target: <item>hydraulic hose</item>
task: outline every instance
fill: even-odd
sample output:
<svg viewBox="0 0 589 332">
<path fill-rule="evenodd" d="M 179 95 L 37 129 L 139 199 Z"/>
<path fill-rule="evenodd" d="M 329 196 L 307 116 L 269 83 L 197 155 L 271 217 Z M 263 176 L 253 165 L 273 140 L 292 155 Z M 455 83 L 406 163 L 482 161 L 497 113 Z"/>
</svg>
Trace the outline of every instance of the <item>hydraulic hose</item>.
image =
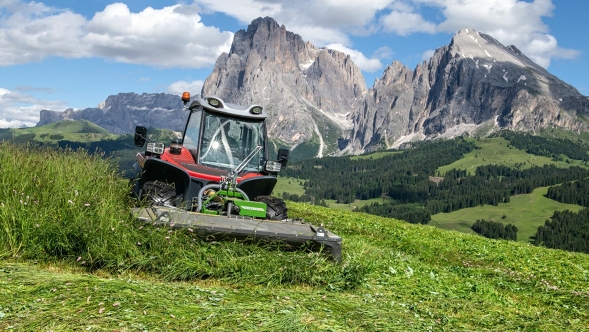
<svg viewBox="0 0 589 332">
<path fill-rule="evenodd" d="M 208 184 L 210 185 L 206 185 L 201 188 L 198 194 L 197 201 L 197 212 L 201 212 L 202 208 L 202 198 L 204 194 L 205 191 L 209 189 L 215 189 L 220 190 L 222 185 L 218 184 Z M 249 198 L 247 194 L 242 190 L 238 188 L 235 188 L 235 192 L 236 191 L 242 195 L 245 200 L 249 200 Z"/>
</svg>

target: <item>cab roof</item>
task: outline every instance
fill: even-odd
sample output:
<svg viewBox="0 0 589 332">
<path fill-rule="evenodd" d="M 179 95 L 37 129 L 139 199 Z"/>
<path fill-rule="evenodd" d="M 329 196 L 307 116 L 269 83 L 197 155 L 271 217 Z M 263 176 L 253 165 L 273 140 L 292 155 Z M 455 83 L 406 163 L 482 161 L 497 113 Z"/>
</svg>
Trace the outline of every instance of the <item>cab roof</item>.
<svg viewBox="0 0 589 332">
<path fill-rule="evenodd" d="M 247 106 L 240 105 L 224 102 L 221 98 L 215 97 L 197 97 L 192 102 L 189 107 L 190 110 L 194 110 L 195 108 L 202 107 L 207 110 L 231 116 L 253 119 L 258 119 L 262 120 L 266 118 L 267 114 L 261 105 L 254 104 Z"/>
</svg>

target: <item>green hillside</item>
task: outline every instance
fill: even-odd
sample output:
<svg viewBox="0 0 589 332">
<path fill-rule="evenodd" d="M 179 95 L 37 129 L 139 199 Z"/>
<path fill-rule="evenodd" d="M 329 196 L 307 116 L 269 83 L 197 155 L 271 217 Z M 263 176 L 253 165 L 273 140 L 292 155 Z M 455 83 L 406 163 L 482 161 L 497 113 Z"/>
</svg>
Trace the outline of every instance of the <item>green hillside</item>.
<svg viewBox="0 0 589 332">
<path fill-rule="evenodd" d="M 174 231 L 138 223 L 128 211 L 127 182 L 116 175 L 108 162 L 79 152 L 17 147 L 0 143 L 0 330 L 110 330 L 129 331 L 138 330 L 343 331 L 358 330 L 367 331 L 492 330 L 581 331 L 589 329 L 589 255 L 542 248 L 523 243 L 495 240 L 386 218 L 289 202 L 290 216 L 303 218 L 313 223 L 321 223 L 344 238 L 342 263 L 332 262 L 327 255 L 313 252 L 293 251 L 236 242 L 206 242 L 187 231 Z"/>
<path fill-rule="evenodd" d="M 529 168 L 533 166 L 554 165 L 558 167 L 567 168 L 573 165 L 583 165 L 582 161 L 570 159 L 568 163 L 562 160 L 558 161 L 548 157 L 531 154 L 511 146 L 505 138 L 501 137 L 495 137 L 491 138 L 471 139 L 479 148 L 464 155 L 464 157 L 450 164 L 438 168 L 438 173 L 443 175 L 448 171 L 454 169 L 462 169 L 466 170 L 472 175 L 478 166 L 487 165 L 499 165 L 513 167 L 518 166 L 523 169 Z"/>
<path fill-rule="evenodd" d="M 141 150 L 133 145 L 133 138 L 132 134 L 120 135 L 111 134 L 105 129 L 91 122 L 84 120 L 74 121 L 65 120 L 37 127 L 24 128 L 20 129 L 0 129 L 0 141 L 7 141 L 19 144 L 23 144 L 32 143 L 62 148 L 85 149 L 91 153 L 99 152 L 103 157 L 112 159 L 119 167 L 119 171 L 126 176 L 130 176 L 133 163 L 134 163 L 137 152 Z M 168 144 L 172 139 L 177 138 L 177 134 L 170 130 L 164 129 L 149 129 L 149 139 L 162 142 Z"/>
<path fill-rule="evenodd" d="M 33 141 L 45 143 L 56 143 L 61 140 L 65 140 L 81 142 L 93 142 L 103 139 L 116 137 L 116 135 L 111 134 L 105 129 L 91 122 L 84 120 L 70 121 L 69 119 L 57 122 L 51 123 L 43 126 L 17 129 L 9 129 L 8 132 L 12 135 L 12 139 L 18 141 Z M 4 133 L 5 137 L 8 134 Z"/>
<path fill-rule="evenodd" d="M 540 226 L 557 211 L 569 210 L 580 211 L 580 206 L 561 203 L 545 197 L 548 187 L 589 176 L 586 164 L 589 157 L 587 144 L 583 138 L 565 137 L 562 133 L 558 135 L 536 136 L 519 133 L 502 132 L 498 136 L 480 139 L 460 138 L 446 142 L 438 141 L 418 143 L 411 150 L 391 151 L 381 151 L 360 156 L 332 158 L 294 162 L 283 174 L 290 177 L 289 186 L 280 181 L 274 193 L 293 200 L 350 211 L 360 211 L 402 219 L 414 223 L 427 223 L 440 228 L 472 233 L 471 226 L 479 219 L 515 225 L 519 231 L 517 238 L 521 241 L 530 241 Z"/>
<path fill-rule="evenodd" d="M 452 212 L 433 215 L 430 225 L 444 229 L 453 230 L 469 233 L 474 233 L 470 228 L 475 221 L 480 219 L 497 221 L 502 223 L 515 225 L 518 229 L 518 241 L 522 241 L 529 242 L 531 237 L 535 235 L 538 228 L 540 226 L 553 215 L 554 211 L 570 210 L 576 212 L 583 208 L 578 205 L 561 203 L 545 197 L 548 187 L 543 187 L 534 190 L 531 194 L 519 195 L 512 198 L 509 203 L 500 203 L 496 206 L 488 205 L 467 208 Z"/>
</svg>

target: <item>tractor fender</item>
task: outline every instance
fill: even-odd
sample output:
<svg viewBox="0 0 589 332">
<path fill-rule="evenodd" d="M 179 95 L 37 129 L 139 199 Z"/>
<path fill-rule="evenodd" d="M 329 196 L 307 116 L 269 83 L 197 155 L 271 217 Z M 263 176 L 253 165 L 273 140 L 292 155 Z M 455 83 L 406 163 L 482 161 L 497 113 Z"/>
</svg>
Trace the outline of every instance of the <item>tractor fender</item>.
<svg viewBox="0 0 589 332">
<path fill-rule="evenodd" d="M 183 169 L 168 162 L 155 158 L 150 158 L 145 161 L 143 169 L 141 173 L 141 178 L 138 182 L 138 197 L 141 197 L 143 185 L 149 181 L 160 181 L 174 185 L 177 195 L 181 197 L 183 201 L 187 202 L 191 201 L 190 193 L 191 185 L 190 175 Z"/>
<path fill-rule="evenodd" d="M 132 176 L 130 177 L 129 182 L 131 186 L 131 190 L 132 197 L 137 198 L 139 198 L 141 193 L 140 194 L 141 189 L 140 184 L 140 179 L 143 171 L 139 163 L 135 162 L 133 166 Z"/>
</svg>

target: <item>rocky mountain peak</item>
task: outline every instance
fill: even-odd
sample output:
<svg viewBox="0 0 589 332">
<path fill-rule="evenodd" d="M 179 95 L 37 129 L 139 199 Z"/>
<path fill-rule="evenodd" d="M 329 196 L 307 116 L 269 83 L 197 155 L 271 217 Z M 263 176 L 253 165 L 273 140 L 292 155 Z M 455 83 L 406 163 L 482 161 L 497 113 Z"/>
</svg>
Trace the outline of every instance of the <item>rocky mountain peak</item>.
<svg viewBox="0 0 589 332">
<path fill-rule="evenodd" d="M 222 54 L 218 59 L 212 74 L 204 81 L 202 95 L 217 95 L 232 103 L 247 104 L 257 103 L 264 105 L 269 114 L 269 136 L 294 146 L 313 139 L 320 146 L 317 156 L 336 151 L 336 140 L 346 134 L 352 124 L 346 117 L 366 91 L 366 85 L 360 70 L 347 55 L 338 51 L 317 48 L 309 42 L 305 42 L 299 35 L 289 31 L 270 17 L 255 19 L 246 30 L 241 30 L 236 33 L 229 54 Z"/>
<path fill-rule="evenodd" d="M 501 129 L 533 131 L 549 127 L 560 127 L 568 130 L 589 131 L 589 124 L 579 118 L 589 118 L 589 99 L 535 63 L 515 46 L 505 46 L 489 35 L 467 28 L 461 29 L 446 46 L 438 48 L 430 60 L 420 63 L 413 70 L 395 60 L 384 69 L 382 77 L 375 80 L 373 87 L 368 90 L 362 74 L 349 55 L 335 50 L 318 48 L 269 17 L 255 19 L 247 28 L 236 32 L 230 51 L 220 55 L 211 74 L 205 80 L 201 94 L 217 96 L 228 102 L 239 104 L 261 104 L 268 113 L 268 132 L 271 138 L 296 150 L 299 146 L 319 157 L 330 154 L 354 154 L 385 148 L 394 148 L 410 141 L 454 136 L 466 133 L 486 133 Z M 108 97 L 98 108 L 60 113 L 43 110 L 39 125 L 66 118 L 90 120 L 114 133 L 129 133 L 137 125 L 182 130 L 186 116 L 178 96 L 163 94 L 120 94 Z"/>
<path fill-rule="evenodd" d="M 361 152 L 378 148 L 391 148 L 413 139 L 457 136 L 466 132 L 471 133 L 480 130 L 495 130 L 501 128 L 530 131 L 552 126 L 575 130 L 588 130 L 587 122 L 578 121 L 577 114 L 589 114 L 589 105 L 586 97 L 582 97 L 577 90 L 560 80 L 532 61 L 514 46 L 506 47 L 491 36 L 465 27 L 454 35 L 449 45 L 437 49 L 430 61 L 419 65 L 412 71 L 395 62 L 386 68 L 382 77 L 369 91 L 363 108 L 353 113 L 354 126 L 348 148 L 349 152 Z"/>
</svg>

